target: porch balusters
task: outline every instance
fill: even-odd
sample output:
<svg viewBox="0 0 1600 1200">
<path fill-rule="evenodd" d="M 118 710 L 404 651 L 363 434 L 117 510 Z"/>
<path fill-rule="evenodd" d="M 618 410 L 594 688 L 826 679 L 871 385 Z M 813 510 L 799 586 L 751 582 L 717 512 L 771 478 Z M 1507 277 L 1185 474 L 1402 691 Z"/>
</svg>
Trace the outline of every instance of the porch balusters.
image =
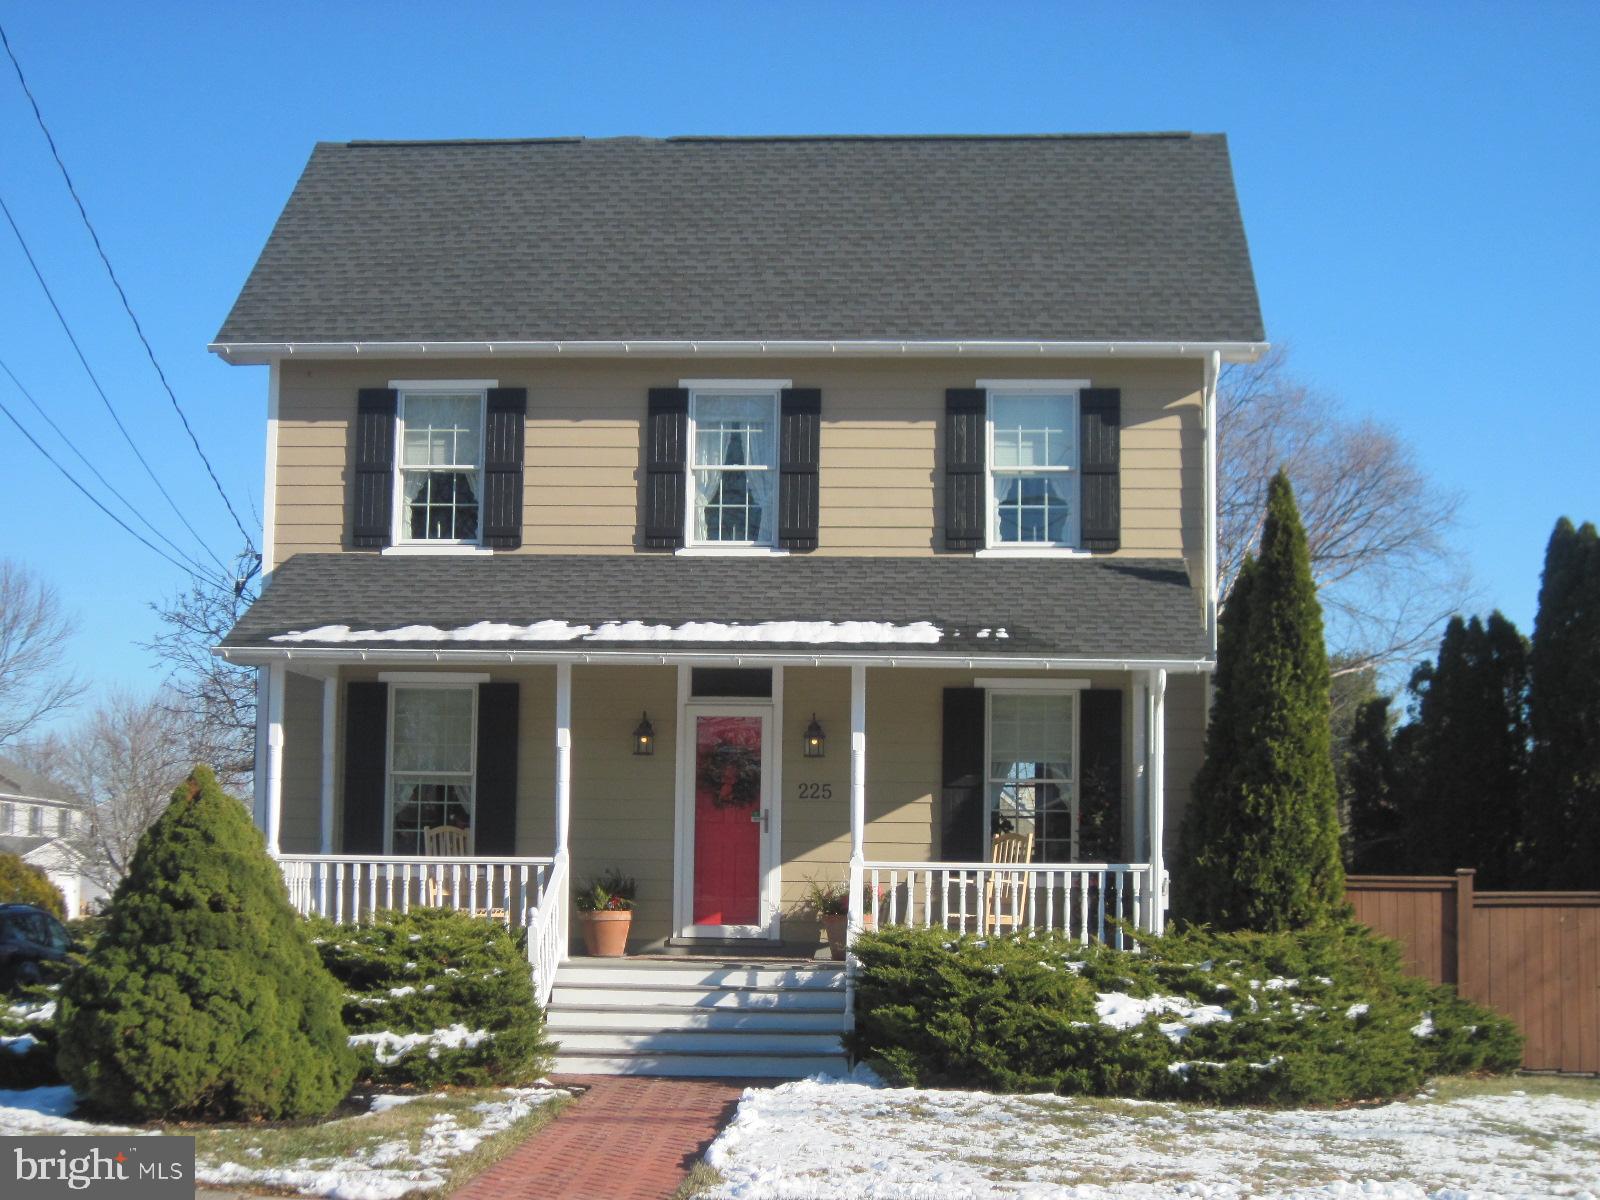
<svg viewBox="0 0 1600 1200">
<path fill-rule="evenodd" d="M 366 920 L 382 908 L 408 912 L 414 903 L 423 907 L 454 908 L 474 915 L 503 914 L 508 927 L 523 927 L 545 886 L 546 874 L 554 859 L 542 857 L 487 859 L 422 859 L 410 856 L 314 855 L 279 855 L 290 903 L 302 914 L 326 916 L 341 924 Z"/>
</svg>

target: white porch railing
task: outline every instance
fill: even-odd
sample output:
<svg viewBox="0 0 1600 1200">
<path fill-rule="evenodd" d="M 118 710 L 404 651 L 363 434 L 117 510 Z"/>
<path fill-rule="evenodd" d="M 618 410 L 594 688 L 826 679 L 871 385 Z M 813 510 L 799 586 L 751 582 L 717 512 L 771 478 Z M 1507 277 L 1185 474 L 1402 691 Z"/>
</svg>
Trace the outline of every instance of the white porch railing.
<svg viewBox="0 0 1600 1200">
<path fill-rule="evenodd" d="M 533 911 L 541 901 L 554 860 L 549 857 L 490 858 L 344 855 L 340 854 L 282 854 L 278 856 L 292 905 L 303 915 L 320 915 L 342 923 L 361 922 L 380 909 L 449 908 L 501 920 L 512 929 L 531 924 Z"/>
<path fill-rule="evenodd" d="M 563 855 L 557 858 L 540 893 L 537 904 L 529 916 L 527 927 L 527 949 L 537 1001 L 542 1006 L 547 1005 L 553 986 L 557 968 L 567 956 L 570 899 L 567 881 L 567 858 Z"/>
<path fill-rule="evenodd" d="M 1101 863 L 1025 864 L 868 862 L 861 864 L 861 884 L 869 913 L 875 909 L 877 920 L 885 925 L 936 926 L 953 932 L 986 934 L 1011 931 L 1058 931 L 1086 943 L 1092 939 L 1120 948 L 1131 941 L 1116 922 L 1124 922 L 1136 929 L 1150 929 L 1158 902 L 1150 865 Z"/>
</svg>

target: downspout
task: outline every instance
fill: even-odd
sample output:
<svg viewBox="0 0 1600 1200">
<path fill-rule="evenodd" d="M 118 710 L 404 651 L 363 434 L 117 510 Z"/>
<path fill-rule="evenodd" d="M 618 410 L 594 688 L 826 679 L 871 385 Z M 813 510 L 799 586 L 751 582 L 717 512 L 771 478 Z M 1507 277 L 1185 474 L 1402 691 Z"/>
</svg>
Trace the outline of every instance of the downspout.
<svg viewBox="0 0 1600 1200">
<path fill-rule="evenodd" d="M 1205 538 L 1203 573 L 1205 612 L 1210 649 L 1215 655 L 1217 643 L 1219 595 L 1218 564 L 1217 397 L 1221 367 L 1221 352 L 1213 351 L 1206 356 L 1202 399 L 1203 407 Z"/>
</svg>

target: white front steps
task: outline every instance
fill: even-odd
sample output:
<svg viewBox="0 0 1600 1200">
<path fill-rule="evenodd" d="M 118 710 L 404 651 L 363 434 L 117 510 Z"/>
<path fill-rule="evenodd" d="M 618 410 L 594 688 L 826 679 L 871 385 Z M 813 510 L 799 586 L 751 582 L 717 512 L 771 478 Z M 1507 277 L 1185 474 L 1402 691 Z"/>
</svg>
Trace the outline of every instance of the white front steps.
<svg viewBox="0 0 1600 1200">
<path fill-rule="evenodd" d="M 556 1071 L 577 1074 L 643 1074 L 680 1076 L 801 1078 L 821 1072 L 843 1073 L 846 1064 L 839 1038 L 844 1028 L 844 969 L 827 964 L 735 963 L 714 960 L 574 959 L 558 968 L 548 1012 L 549 1033 L 559 1044 Z"/>
</svg>

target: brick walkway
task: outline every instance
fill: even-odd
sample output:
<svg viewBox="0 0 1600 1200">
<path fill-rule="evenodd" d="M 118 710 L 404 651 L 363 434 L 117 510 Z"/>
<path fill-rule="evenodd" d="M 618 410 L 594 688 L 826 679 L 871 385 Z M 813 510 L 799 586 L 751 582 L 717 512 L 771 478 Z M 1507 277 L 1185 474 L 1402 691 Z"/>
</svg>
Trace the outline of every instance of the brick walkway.
<svg viewBox="0 0 1600 1200">
<path fill-rule="evenodd" d="M 589 1089 L 548 1126 L 457 1191 L 451 1200 L 667 1200 L 735 1109 L 744 1085 L 721 1081 L 603 1076 L 566 1076 L 555 1081 Z"/>
</svg>

